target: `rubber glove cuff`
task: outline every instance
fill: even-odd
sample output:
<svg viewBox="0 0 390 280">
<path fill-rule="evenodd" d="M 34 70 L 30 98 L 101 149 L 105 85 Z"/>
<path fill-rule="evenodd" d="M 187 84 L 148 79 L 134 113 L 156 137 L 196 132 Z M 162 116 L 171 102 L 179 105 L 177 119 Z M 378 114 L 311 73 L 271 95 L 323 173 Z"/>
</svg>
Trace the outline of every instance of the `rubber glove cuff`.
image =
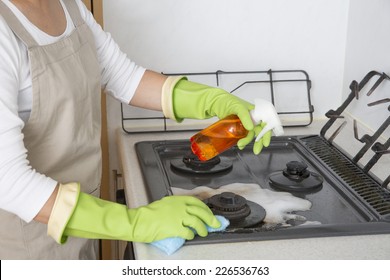
<svg viewBox="0 0 390 280">
<path fill-rule="evenodd" d="M 187 80 L 187 78 L 183 76 L 169 76 L 163 85 L 162 90 L 161 102 L 162 106 L 162 110 L 165 117 L 173 120 L 177 122 L 179 122 L 183 121 L 183 119 L 177 118 L 175 115 L 173 107 L 173 95 L 174 89 L 177 83 L 183 79 Z"/>
<path fill-rule="evenodd" d="M 68 236 L 64 236 L 63 233 L 68 222 L 73 213 L 77 203 L 80 192 L 80 187 L 79 183 L 70 183 L 66 184 L 60 184 L 57 196 L 49 219 L 48 224 L 48 229 L 47 234 L 53 238 L 57 243 L 62 244 L 66 242 Z"/>
</svg>

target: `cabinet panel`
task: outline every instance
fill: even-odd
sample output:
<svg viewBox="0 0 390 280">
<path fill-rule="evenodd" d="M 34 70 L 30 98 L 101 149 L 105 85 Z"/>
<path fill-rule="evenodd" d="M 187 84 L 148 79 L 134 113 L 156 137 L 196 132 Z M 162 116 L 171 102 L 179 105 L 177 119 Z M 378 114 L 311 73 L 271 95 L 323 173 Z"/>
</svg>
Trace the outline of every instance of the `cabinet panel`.
<svg viewBox="0 0 390 280">
<path fill-rule="evenodd" d="M 91 10 L 92 6 L 92 2 L 91 4 L 92 0 L 82 0 L 88 9 Z"/>
</svg>

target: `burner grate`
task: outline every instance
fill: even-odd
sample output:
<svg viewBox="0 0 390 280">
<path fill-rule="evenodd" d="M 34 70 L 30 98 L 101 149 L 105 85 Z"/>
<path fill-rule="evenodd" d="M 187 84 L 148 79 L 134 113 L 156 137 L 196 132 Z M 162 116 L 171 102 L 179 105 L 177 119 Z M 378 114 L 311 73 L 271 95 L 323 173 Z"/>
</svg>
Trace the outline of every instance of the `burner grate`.
<svg viewBox="0 0 390 280">
<path fill-rule="evenodd" d="M 350 189 L 367 203 L 379 215 L 386 220 L 390 219 L 390 193 L 371 177 L 356 165 L 351 162 L 347 157 L 325 140 L 318 136 L 312 136 L 310 137 L 306 137 L 301 139 L 311 151 L 333 171 Z"/>
</svg>

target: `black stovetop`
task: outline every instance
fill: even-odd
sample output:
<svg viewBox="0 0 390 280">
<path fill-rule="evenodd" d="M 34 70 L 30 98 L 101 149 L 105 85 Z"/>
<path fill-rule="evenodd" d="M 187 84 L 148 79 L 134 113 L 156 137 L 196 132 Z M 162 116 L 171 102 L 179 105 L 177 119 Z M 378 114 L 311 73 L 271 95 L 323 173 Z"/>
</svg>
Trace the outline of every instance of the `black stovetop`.
<svg viewBox="0 0 390 280">
<path fill-rule="evenodd" d="M 280 224 L 269 224 L 267 218 L 262 222 L 243 228 L 229 228 L 223 232 L 210 234 L 205 238 L 197 237 L 188 244 L 300 238 L 390 233 L 390 174 L 384 174 L 388 178 L 378 179 L 374 174 L 373 169 L 382 157 L 389 154 L 390 140 L 387 133 L 390 126 L 390 107 L 384 106 L 390 100 L 374 94 L 381 83 L 390 81 L 390 77 L 386 74 L 371 70 L 360 82 L 352 81 L 350 86 L 351 92 L 337 110 L 329 110 L 325 116 L 329 119 L 318 135 L 313 135 L 273 137 L 271 144 L 258 155 L 253 154 L 251 144 L 241 151 L 234 147 L 220 155 L 221 162 L 213 167 L 202 168 L 200 172 L 193 173 L 187 165 L 193 159 L 187 160 L 190 153 L 190 140 L 146 141 L 140 142 L 135 145 L 148 196 L 150 202 L 178 191 L 194 191 L 197 187 L 204 186 L 213 191 L 219 191 L 231 183 L 251 184 L 267 192 L 284 193 L 301 200 L 310 201 L 312 207 L 301 210 L 291 210 L 286 216 L 291 220 L 286 220 Z M 299 188 L 288 190 L 274 187 L 286 178 L 279 176 L 291 161 L 307 167 L 303 174 L 310 172 L 314 183 L 323 182 L 320 186 L 303 190 Z M 347 125 L 346 109 L 369 101 L 366 105 L 385 118 L 378 118 L 377 130 L 369 135 L 358 131 L 357 120 L 353 119 L 353 124 Z M 337 138 L 348 125 L 353 125 L 353 134 L 350 141 L 359 144 L 358 150 L 347 153 L 337 147 Z M 306 223 L 301 220 L 294 220 L 295 215 L 313 223 Z M 209 173 L 204 171 L 208 169 L 219 172 Z M 308 94 L 310 111 L 313 111 Z M 377 77 L 376 83 L 371 82 Z M 252 197 L 246 197 L 249 201 Z M 340 120 L 342 125 L 338 126 Z"/>
<path fill-rule="evenodd" d="M 288 162 L 294 161 L 306 164 L 309 171 L 319 175 L 323 178 L 322 187 L 307 191 L 294 190 L 289 192 L 295 196 L 309 201 L 313 204 L 308 211 L 299 211 L 292 213 L 305 217 L 307 221 L 317 221 L 313 224 L 302 224 L 289 221 L 289 227 L 275 225 L 271 227 L 265 223 L 261 223 L 255 226 L 239 230 L 236 229 L 220 233 L 213 233 L 205 238 L 195 238 L 190 244 L 206 243 L 299 238 L 390 233 L 390 192 L 386 189 L 374 178 L 360 168 L 341 152 L 322 137 L 318 135 L 288 137 L 273 137 L 270 146 L 266 148 L 257 156 L 253 154 L 251 144 L 241 151 L 236 148 L 232 148 L 220 155 L 221 163 L 232 163 L 230 168 L 214 173 L 191 173 L 176 167 L 190 151 L 190 142 L 185 140 L 151 141 L 140 142 L 135 145 L 149 200 L 153 201 L 172 194 L 172 187 L 190 190 L 200 186 L 205 186 L 215 189 L 230 183 L 257 184 L 262 188 L 277 192 L 284 191 L 270 185 L 270 175 L 285 169 Z"/>
</svg>

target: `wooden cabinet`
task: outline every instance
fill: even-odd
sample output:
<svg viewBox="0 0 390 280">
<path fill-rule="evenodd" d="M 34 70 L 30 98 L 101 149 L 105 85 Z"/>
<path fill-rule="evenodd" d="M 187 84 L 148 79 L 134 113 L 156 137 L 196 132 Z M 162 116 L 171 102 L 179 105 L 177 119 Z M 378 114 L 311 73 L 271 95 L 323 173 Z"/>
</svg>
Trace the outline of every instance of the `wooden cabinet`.
<svg viewBox="0 0 390 280">
<path fill-rule="evenodd" d="M 108 200 L 110 200 L 109 183 L 109 165 L 108 146 L 107 123 L 106 98 L 104 93 L 102 96 L 101 104 L 102 108 L 102 128 L 101 143 L 103 154 L 103 168 L 101 188 L 101 198 Z M 102 0 L 82 0 L 86 6 L 93 14 L 97 22 L 103 27 L 103 9 Z M 103 240 L 101 243 L 101 259 L 111 259 L 112 254 L 111 241 Z"/>
<path fill-rule="evenodd" d="M 91 8 L 92 4 L 90 3 L 94 0 L 83 0 L 84 3 L 89 10 L 91 10 Z"/>
<path fill-rule="evenodd" d="M 86 6 L 93 14 L 97 22 L 102 26 L 103 26 L 103 5 L 102 1 L 104 0 L 82 0 Z"/>
</svg>

